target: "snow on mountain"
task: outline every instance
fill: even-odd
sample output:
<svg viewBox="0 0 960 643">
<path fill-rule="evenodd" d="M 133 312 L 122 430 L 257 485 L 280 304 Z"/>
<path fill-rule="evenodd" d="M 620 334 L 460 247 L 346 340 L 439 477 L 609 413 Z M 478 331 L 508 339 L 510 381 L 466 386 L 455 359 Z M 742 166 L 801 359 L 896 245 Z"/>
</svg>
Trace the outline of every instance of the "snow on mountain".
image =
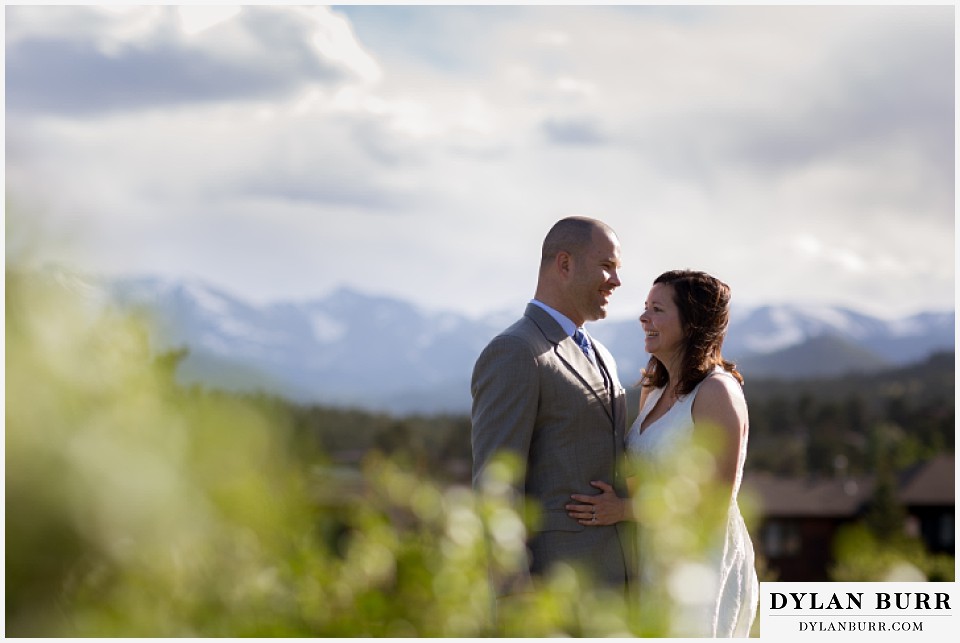
<svg viewBox="0 0 960 643">
<path fill-rule="evenodd" d="M 347 335 L 348 328 L 346 324 L 340 321 L 323 311 L 317 310 L 307 314 L 309 323 L 313 331 L 313 336 L 319 343 L 328 344 L 332 344 L 343 339 Z"/>
<path fill-rule="evenodd" d="M 469 381 L 474 361 L 486 343 L 522 313 L 523 304 L 514 312 L 497 312 L 478 319 L 451 312 L 434 313 L 393 298 L 376 296 L 342 288 L 315 300 L 255 306 L 199 281 L 128 278 L 108 283 L 109 296 L 120 306 L 152 309 L 157 350 L 185 347 L 190 351 L 177 374 L 182 380 L 235 390 L 261 390 L 304 403 L 327 403 L 398 412 L 464 412 L 470 408 Z M 870 369 L 920 360 L 935 351 L 954 349 L 954 313 L 925 313 L 890 322 L 841 307 L 763 306 L 734 312 L 723 352 L 743 365 L 746 375 L 804 376 Z M 614 353 L 624 385 L 633 385 L 648 358 L 643 352 L 643 338 L 639 323 L 635 319 L 589 323 L 589 331 Z"/>
<path fill-rule="evenodd" d="M 874 336 L 888 333 L 887 324 L 881 320 L 842 307 L 781 305 L 777 306 L 762 306 L 747 310 L 741 315 L 731 320 L 725 349 L 732 352 L 747 354 L 756 353 L 770 353 L 793 346 L 813 337 L 828 334 L 856 341 L 861 341 Z"/>
</svg>

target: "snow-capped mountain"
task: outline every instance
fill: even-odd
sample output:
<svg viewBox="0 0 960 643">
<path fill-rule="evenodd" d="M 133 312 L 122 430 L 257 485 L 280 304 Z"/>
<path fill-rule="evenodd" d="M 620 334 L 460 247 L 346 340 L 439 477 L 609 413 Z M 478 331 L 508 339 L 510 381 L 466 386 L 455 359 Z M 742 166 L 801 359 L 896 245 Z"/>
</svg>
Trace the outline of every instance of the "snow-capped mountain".
<svg viewBox="0 0 960 643">
<path fill-rule="evenodd" d="M 152 310 L 155 327 L 154 343 L 158 351 L 185 347 L 190 351 L 177 373 L 183 382 L 198 382 L 234 390 L 264 390 L 303 403 L 320 402 L 369 408 L 410 411 L 462 410 L 469 401 L 468 383 L 471 365 L 494 332 L 493 324 L 450 313 L 430 314 L 402 301 L 340 289 L 321 299 L 254 306 L 200 282 L 140 278 L 115 280 L 108 286 L 116 303 L 125 308 Z"/>
<path fill-rule="evenodd" d="M 759 307 L 745 311 L 732 319 L 726 350 L 744 356 L 752 354 L 768 354 L 798 345 L 811 338 L 828 335 L 852 342 L 891 362 L 902 363 L 922 358 L 934 350 L 953 345 L 955 330 L 955 313 L 923 313 L 891 321 L 879 319 L 847 308 L 834 306 L 796 306 L 784 305 Z"/>
<path fill-rule="evenodd" d="M 876 318 L 844 307 L 830 306 L 813 307 L 784 305 L 755 308 L 732 320 L 723 352 L 740 361 L 744 371 L 759 375 L 777 375 L 783 377 L 837 375 L 853 371 L 869 372 L 888 366 L 904 364 L 920 360 L 939 350 L 953 350 L 955 339 L 955 314 L 951 312 L 926 312 L 891 321 Z"/>
<path fill-rule="evenodd" d="M 955 349 L 955 312 L 926 312 L 891 321 L 874 317 L 840 306 L 819 306 L 769 305 L 733 310 L 723 349 L 724 356 L 736 362 L 745 376 L 807 377 L 837 375 L 852 372 L 869 372 L 922 360 L 934 352 Z M 638 321 L 598 323 L 591 332 L 608 345 L 617 357 L 621 373 L 637 374 L 650 357 L 643 352 Z"/>
<path fill-rule="evenodd" d="M 464 412 L 470 408 L 469 381 L 473 363 L 487 341 L 522 313 L 522 304 L 510 315 L 502 312 L 478 319 L 454 313 L 433 313 L 396 299 L 340 289 L 318 300 L 254 305 L 199 281 L 178 281 L 149 278 L 131 278 L 111 281 L 106 287 L 111 299 L 122 307 L 149 309 L 155 321 L 155 346 L 158 351 L 184 347 L 190 351 L 177 373 L 181 380 L 234 390 L 262 390 L 305 403 L 319 402 L 398 412 Z M 811 376 L 870 370 L 920 360 L 936 350 L 954 350 L 954 313 L 925 313 L 892 322 L 838 307 L 767 306 L 737 311 L 732 318 L 724 353 L 739 363 L 745 375 Z M 587 326 L 591 333 L 607 345 L 617 359 L 622 381 L 627 385 L 634 383 L 646 361 L 639 322 L 609 320 Z"/>
</svg>

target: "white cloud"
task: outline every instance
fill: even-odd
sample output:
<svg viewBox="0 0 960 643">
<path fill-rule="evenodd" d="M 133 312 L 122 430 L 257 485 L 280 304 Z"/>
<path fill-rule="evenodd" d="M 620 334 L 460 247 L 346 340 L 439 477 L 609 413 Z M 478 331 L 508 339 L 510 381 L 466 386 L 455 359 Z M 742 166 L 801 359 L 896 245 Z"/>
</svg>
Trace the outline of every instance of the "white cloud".
<svg viewBox="0 0 960 643">
<path fill-rule="evenodd" d="M 809 259 L 815 259 L 819 257 L 823 254 L 823 245 L 821 241 L 812 235 L 806 234 L 802 234 L 796 237 L 793 244 L 799 252 L 802 257 Z"/>
<path fill-rule="evenodd" d="M 353 33 L 349 21 L 325 7 L 312 7 L 303 10 L 305 17 L 314 23 L 314 33 L 311 40 L 322 56 L 346 66 L 365 82 L 374 83 L 381 78 L 382 72 L 376 60 L 366 52 Z"/>
<path fill-rule="evenodd" d="M 554 30 L 552 31 L 544 31 L 535 35 L 534 40 L 535 43 L 555 47 L 562 47 L 567 45 L 570 41 L 569 35 L 563 31 Z"/>
<path fill-rule="evenodd" d="M 194 36 L 216 25 L 235 17 L 242 9 L 236 6 L 208 5 L 183 5 L 176 8 L 183 32 L 189 36 Z"/>
<path fill-rule="evenodd" d="M 625 248 L 625 286 L 613 302 L 616 314 L 634 315 L 652 278 L 667 268 L 696 267 L 717 272 L 748 300 L 806 298 L 884 307 L 886 297 L 902 310 L 953 305 L 953 16 L 948 7 L 309 7 L 250 7 L 206 15 L 167 7 L 111 7 L 9 7 L 7 15 L 8 189 L 44 202 L 54 223 L 85 226 L 91 264 L 113 271 L 138 270 L 205 275 L 229 289 L 259 300 L 317 295 L 342 283 L 411 298 L 420 304 L 479 312 L 519 304 L 532 294 L 538 245 L 553 220 L 573 212 L 605 218 L 618 230 Z"/>
</svg>

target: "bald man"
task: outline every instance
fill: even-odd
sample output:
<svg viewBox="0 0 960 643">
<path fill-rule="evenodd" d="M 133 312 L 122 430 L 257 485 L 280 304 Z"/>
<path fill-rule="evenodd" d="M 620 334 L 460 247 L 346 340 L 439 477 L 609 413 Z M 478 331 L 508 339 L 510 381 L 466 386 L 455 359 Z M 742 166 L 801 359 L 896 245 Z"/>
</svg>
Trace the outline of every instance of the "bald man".
<svg viewBox="0 0 960 643">
<path fill-rule="evenodd" d="M 614 231 L 603 222 L 585 217 L 570 217 L 556 222 L 544 239 L 536 291 L 522 318 L 494 338 L 481 353 L 475 365 L 471 382 L 472 412 L 473 486 L 483 493 L 485 471 L 495 454 L 505 451 L 518 455 L 526 468 L 516 488 L 516 499 L 534 501 L 540 515 L 527 543 L 529 557 L 526 572 L 510 579 L 494 578 L 500 597 L 524 590 L 529 579 L 545 573 L 558 562 L 568 563 L 606 585 L 626 590 L 634 566 L 632 528 L 627 522 L 606 526 L 582 526 L 564 510 L 572 495 L 591 488 L 590 481 L 610 480 L 620 496 L 627 495 L 621 463 L 624 454 L 625 396 L 610 352 L 586 333 L 583 324 L 605 318 L 610 296 L 619 285 L 620 243 Z"/>
</svg>

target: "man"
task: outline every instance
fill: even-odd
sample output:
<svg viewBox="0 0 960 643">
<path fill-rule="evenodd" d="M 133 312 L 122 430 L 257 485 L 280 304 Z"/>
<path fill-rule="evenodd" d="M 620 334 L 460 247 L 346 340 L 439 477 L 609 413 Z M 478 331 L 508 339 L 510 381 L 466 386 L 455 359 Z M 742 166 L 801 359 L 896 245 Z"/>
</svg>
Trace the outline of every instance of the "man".
<svg viewBox="0 0 960 643">
<path fill-rule="evenodd" d="M 611 353 L 584 332 L 583 323 L 605 318 L 610 295 L 619 286 L 620 246 L 614 230 L 599 220 L 572 216 L 556 223 L 544 239 L 536 292 L 523 317 L 491 341 L 476 362 L 471 385 L 472 401 L 473 486 L 482 492 L 486 467 L 499 451 L 516 453 L 527 466 L 516 491 L 536 503 L 540 515 L 528 544 L 530 575 L 543 575 L 554 563 L 565 562 L 592 575 L 596 581 L 624 590 L 632 570 L 632 542 L 626 522 L 608 526 L 582 526 L 564 510 L 572 495 L 592 489 L 590 481 L 611 480 L 621 496 L 627 493 L 620 465 L 624 447 L 625 398 Z M 519 591 L 516 579 L 496 579 L 498 595 Z"/>
</svg>

